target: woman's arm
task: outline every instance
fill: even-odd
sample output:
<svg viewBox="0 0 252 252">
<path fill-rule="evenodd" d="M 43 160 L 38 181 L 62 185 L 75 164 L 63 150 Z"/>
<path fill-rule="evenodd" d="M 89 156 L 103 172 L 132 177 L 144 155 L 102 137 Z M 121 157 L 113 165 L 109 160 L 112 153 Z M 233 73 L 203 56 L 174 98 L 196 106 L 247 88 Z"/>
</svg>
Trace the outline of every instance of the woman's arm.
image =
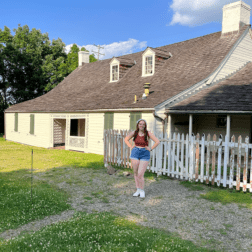
<svg viewBox="0 0 252 252">
<path fill-rule="evenodd" d="M 149 137 L 156 143 L 150 148 L 151 147 L 146 147 L 146 149 L 150 150 L 148 151 L 152 150 L 157 147 L 160 143 L 161 142 L 157 139 L 159 138 L 156 138 L 154 134 L 152 134 L 149 130 L 148 134 L 149 132 Z"/>
<path fill-rule="evenodd" d="M 124 141 L 129 148 L 133 149 L 135 145 L 133 144 L 132 146 L 129 142 L 129 141 L 134 135 L 134 131 L 130 132 L 124 139 Z"/>
</svg>

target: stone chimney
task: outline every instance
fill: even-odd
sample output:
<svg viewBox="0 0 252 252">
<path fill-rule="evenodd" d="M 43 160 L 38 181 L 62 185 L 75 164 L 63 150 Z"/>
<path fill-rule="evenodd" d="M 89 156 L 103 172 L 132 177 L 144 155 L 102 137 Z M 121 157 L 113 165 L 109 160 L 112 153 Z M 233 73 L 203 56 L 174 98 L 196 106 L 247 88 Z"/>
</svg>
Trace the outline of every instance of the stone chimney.
<svg viewBox="0 0 252 252">
<path fill-rule="evenodd" d="M 85 51 L 79 51 L 78 54 L 78 65 L 81 66 L 84 64 L 82 63 L 89 63 L 89 52 Z"/>
<path fill-rule="evenodd" d="M 224 6 L 223 9 L 222 29 L 222 34 L 237 32 L 242 26 L 250 24 L 250 13 L 251 7 L 247 4 L 242 1 L 236 1 L 238 2 L 231 3 Z"/>
</svg>

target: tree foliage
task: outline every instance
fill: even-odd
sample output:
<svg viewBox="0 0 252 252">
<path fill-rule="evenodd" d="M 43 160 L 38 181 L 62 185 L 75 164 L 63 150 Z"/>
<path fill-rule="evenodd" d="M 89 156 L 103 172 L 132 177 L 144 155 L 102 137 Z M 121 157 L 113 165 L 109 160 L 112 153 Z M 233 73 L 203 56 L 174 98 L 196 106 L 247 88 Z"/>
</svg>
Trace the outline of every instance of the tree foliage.
<svg viewBox="0 0 252 252">
<path fill-rule="evenodd" d="M 78 53 L 79 49 L 75 44 L 68 55 L 65 51 L 65 45 L 60 38 L 50 41 L 47 33 L 41 33 L 41 31 L 34 28 L 30 30 L 28 26 L 26 25 L 22 27 L 18 24 L 18 28 L 13 30 L 14 35 L 9 28 L 5 26 L 3 30 L 0 28 L 0 132 L 3 132 L 3 120 L 2 122 L 3 111 L 10 105 L 32 99 L 42 95 L 49 91 L 56 86 L 69 74 L 76 68 L 78 67 Z M 96 61 L 93 54 L 90 57 L 90 62 Z"/>
</svg>

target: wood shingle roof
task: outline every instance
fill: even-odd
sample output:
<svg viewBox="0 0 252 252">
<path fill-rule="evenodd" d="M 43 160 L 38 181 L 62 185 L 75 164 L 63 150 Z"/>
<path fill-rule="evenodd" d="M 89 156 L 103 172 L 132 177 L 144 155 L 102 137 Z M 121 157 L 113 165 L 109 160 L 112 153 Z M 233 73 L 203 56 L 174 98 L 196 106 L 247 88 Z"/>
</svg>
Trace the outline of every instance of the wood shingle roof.
<svg viewBox="0 0 252 252">
<path fill-rule="evenodd" d="M 156 50 L 170 52 L 172 55 L 164 64 L 155 70 L 155 75 L 148 77 L 142 77 L 142 52 L 121 56 L 122 59 L 136 62 L 118 82 L 110 82 L 110 64 L 111 59 L 102 60 L 97 62 L 86 64 L 76 69 L 51 91 L 46 94 L 31 100 L 14 105 L 7 109 L 6 112 L 74 112 L 104 109 L 136 109 L 153 108 L 157 105 L 174 96 L 209 76 L 220 64 L 235 43 L 248 26 L 244 26 L 239 33 L 221 38 L 221 32 L 211 34 L 182 42 L 156 48 Z M 148 82 L 151 83 L 150 90 L 150 95 L 144 101 L 141 97 L 144 92 L 143 84 Z M 138 101 L 134 103 L 134 95 L 137 95 Z M 118 61 L 121 58 L 117 57 Z"/>
<path fill-rule="evenodd" d="M 185 111 L 200 111 L 204 114 L 204 111 L 233 112 L 248 112 L 252 113 L 252 63 L 248 63 L 244 68 L 228 79 L 224 80 L 213 86 L 203 90 L 195 95 L 190 97 L 171 107 L 168 109 L 174 112 Z"/>
</svg>

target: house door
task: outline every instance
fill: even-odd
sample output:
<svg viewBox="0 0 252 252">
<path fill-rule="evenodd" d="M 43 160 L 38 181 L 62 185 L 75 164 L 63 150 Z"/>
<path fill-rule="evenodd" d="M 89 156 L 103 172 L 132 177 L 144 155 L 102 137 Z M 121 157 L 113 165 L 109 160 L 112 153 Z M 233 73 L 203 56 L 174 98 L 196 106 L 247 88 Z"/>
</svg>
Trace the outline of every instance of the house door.
<svg viewBox="0 0 252 252">
<path fill-rule="evenodd" d="M 61 146 L 65 146 L 65 142 L 66 124 L 66 119 L 54 119 L 53 124 L 53 145 L 54 147 Z"/>
</svg>

